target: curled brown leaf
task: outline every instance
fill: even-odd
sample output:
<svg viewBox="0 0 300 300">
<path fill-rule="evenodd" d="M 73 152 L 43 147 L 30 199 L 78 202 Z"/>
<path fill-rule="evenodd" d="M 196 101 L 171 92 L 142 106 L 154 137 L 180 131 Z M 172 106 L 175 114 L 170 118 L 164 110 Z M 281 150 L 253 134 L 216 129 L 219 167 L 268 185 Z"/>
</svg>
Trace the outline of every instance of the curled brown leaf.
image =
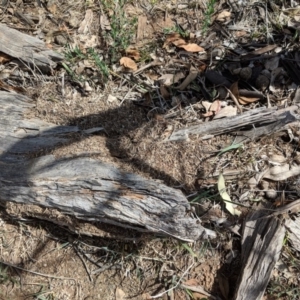
<svg viewBox="0 0 300 300">
<path fill-rule="evenodd" d="M 138 61 L 140 58 L 140 54 L 138 50 L 134 48 L 129 48 L 127 49 L 126 50 L 126 55 L 131 58 L 132 58 L 136 61 Z"/>
<path fill-rule="evenodd" d="M 127 57 L 122 57 L 120 60 L 120 65 L 121 65 L 133 71 L 136 71 L 137 70 L 137 66 L 136 64 L 131 58 Z"/>
<path fill-rule="evenodd" d="M 244 105 L 255 102 L 259 100 L 261 99 L 256 97 L 252 98 L 241 96 L 239 96 L 238 101 L 242 104 Z"/>
<path fill-rule="evenodd" d="M 178 47 L 182 48 L 187 51 L 190 52 L 203 52 L 205 51 L 204 48 L 201 47 L 196 44 L 191 43 L 191 44 L 182 45 L 178 46 Z"/>
</svg>

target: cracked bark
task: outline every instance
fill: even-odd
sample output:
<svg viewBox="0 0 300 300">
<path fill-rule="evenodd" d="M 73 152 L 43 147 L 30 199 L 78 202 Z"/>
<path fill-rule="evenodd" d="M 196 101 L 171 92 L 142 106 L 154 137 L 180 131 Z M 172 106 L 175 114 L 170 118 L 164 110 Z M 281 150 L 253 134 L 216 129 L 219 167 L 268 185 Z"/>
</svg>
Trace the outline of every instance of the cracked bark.
<svg viewBox="0 0 300 300">
<path fill-rule="evenodd" d="M 76 126 L 58 126 L 36 119 L 25 119 L 25 112 L 35 106 L 31 100 L 21 95 L 0 92 L 1 109 L 0 114 L 0 137 L 2 142 L 0 146 L 1 155 L 0 160 L 1 167 L 0 182 L 0 200 L 36 205 L 44 207 L 57 209 L 64 214 L 74 216 L 79 219 L 107 223 L 146 232 L 152 232 L 175 237 L 187 241 L 194 241 L 214 233 L 202 227 L 199 221 L 191 217 L 189 203 L 181 191 L 167 186 L 155 180 L 149 180 L 137 175 L 124 172 L 110 165 L 88 157 L 78 157 L 58 159 L 51 155 L 42 155 L 43 151 L 47 154 L 47 149 L 57 147 L 62 144 L 71 143 L 70 135 L 80 132 Z M 38 158 L 29 158 L 34 153 L 38 153 Z"/>
</svg>

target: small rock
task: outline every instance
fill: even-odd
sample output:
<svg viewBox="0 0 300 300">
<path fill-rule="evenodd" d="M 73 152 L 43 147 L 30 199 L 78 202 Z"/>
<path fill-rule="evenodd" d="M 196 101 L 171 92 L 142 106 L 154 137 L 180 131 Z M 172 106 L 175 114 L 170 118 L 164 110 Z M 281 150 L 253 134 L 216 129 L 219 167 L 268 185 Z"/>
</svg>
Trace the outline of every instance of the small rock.
<svg viewBox="0 0 300 300">
<path fill-rule="evenodd" d="M 239 75 L 241 78 L 242 79 L 246 81 L 250 79 L 252 75 L 252 69 L 249 67 L 244 67 L 246 68 L 242 68 L 240 71 Z"/>
<path fill-rule="evenodd" d="M 259 75 L 256 80 L 256 84 L 255 82 L 257 89 L 259 89 L 260 91 L 264 91 L 269 87 L 270 81 L 268 77 L 264 75 Z"/>
<path fill-rule="evenodd" d="M 85 82 L 84 83 L 84 89 L 86 92 L 90 92 L 93 91 L 93 90 L 87 81 Z"/>
<path fill-rule="evenodd" d="M 77 13 L 71 12 L 70 11 L 70 16 L 67 21 L 71 27 L 75 28 L 79 27 L 79 26 L 81 22 L 80 17 Z"/>
<path fill-rule="evenodd" d="M 266 191 L 265 194 L 267 198 L 271 199 L 275 199 L 277 196 L 277 191 L 273 189 Z"/>
<path fill-rule="evenodd" d="M 225 87 L 221 86 L 220 85 L 217 89 L 219 96 L 220 99 L 225 99 L 227 98 L 229 93 L 228 92 L 228 91 Z"/>
<path fill-rule="evenodd" d="M 211 53 L 212 58 L 219 60 L 223 58 L 225 55 L 225 50 L 223 48 L 219 47 L 214 49 L 213 49 Z"/>
<path fill-rule="evenodd" d="M 56 36 L 55 37 L 55 43 L 57 43 L 59 45 L 63 46 L 67 44 L 67 39 L 62 35 L 58 35 Z"/>
<path fill-rule="evenodd" d="M 256 188 L 257 184 L 257 179 L 256 181 L 255 177 L 253 177 L 248 180 L 248 185 L 251 190 L 255 188 Z"/>
<path fill-rule="evenodd" d="M 243 68 L 237 68 L 233 70 L 232 69 L 232 74 L 235 75 L 239 75 L 242 69 Z"/>
<path fill-rule="evenodd" d="M 107 100 L 107 101 L 112 103 L 113 102 L 117 102 L 118 100 L 118 98 L 117 97 L 110 94 L 109 93 Z"/>
</svg>

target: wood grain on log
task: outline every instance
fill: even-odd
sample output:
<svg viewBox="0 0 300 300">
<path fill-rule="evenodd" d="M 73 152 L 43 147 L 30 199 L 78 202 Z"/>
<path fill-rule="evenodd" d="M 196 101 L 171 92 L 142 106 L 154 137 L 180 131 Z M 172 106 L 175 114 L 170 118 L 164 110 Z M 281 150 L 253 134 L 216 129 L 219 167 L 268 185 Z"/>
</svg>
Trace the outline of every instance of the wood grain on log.
<svg viewBox="0 0 300 300">
<path fill-rule="evenodd" d="M 248 215 L 244 224 L 242 242 L 242 267 L 234 299 L 237 300 L 258 300 L 262 298 L 265 290 L 270 279 L 271 273 L 280 255 L 284 237 L 286 230 L 277 217 L 267 217 L 264 211 L 257 211 Z"/>
<path fill-rule="evenodd" d="M 70 135 L 66 136 L 66 133 L 78 132 L 78 128 L 74 126 L 58 126 L 36 119 L 26 120 L 25 115 L 26 110 L 32 108 L 34 104 L 27 97 L 0 91 L 0 124 L 1 151 L 0 162 L 1 166 L 0 181 L 0 200 L 36 205 L 58 209 L 63 213 L 85 220 L 103 222 L 146 232 L 154 232 L 172 236 L 187 241 L 194 241 L 200 238 L 210 235 L 214 236 L 214 232 L 204 229 L 197 220 L 190 216 L 190 205 L 182 192 L 153 180 L 149 180 L 137 175 L 123 172 L 112 166 L 88 157 L 80 157 L 57 159 L 51 155 L 47 155 L 32 159 L 27 158 L 29 153 L 55 147 L 63 143 L 71 143 Z"/>
<path fill-rule="evenodd" d="M 236 116 L 214 120 L 210 122 L 201 123 L 196 125 L 185 128 L 182 128 L 174 131 L 166 141 L 176 141 L 187 140 L 190 135 L 199 135 L 201 138 L 234 132 L 238 132 L 239 137 L 236 141 L 237 143 L 243 141 L 260 137 L 280 130 L 287 124 L 300 120 L 300 118 L 295 112 L 299 107 L 295 105 L 287 109 L 277 110 L 274 108 L 270 109 L 264 108 L 260 108 L 251 110 Z"/>
<path fill-rule="evenodd" d="M 43 150 L 48 150 L 60 144 L 68 143 L 69 139 L 65 135 L 69 133 L 80 132 L 76 126 L 59 126 L 37 119 L 26 119 L 25 113 L 35 106 L 32 100 L 27 97 L 17 94 L 1 91 L 0 92 L 0 101 L 1 105 L 0 114 L 0 136 L 1 140 L 0 147 L 0 161 L 4 161 L 13 163 L 18 162 L 22 159 L 25 159 L 25 156 L 32 153 Z"/>
<path fill-rule="evenodd" d="M 300 234 L 300 216 L 299 216 L 292 219 L 287 219 L 285 223 L 286 228 L 288 231 L 288 239 L 291 244 L 292 247 L 299 252 L 300 252 L 300 238 L 299 240 Z"/>
<path fill-rule="evenodd" d="M 56 63 L 63 59 L 62 55 L 48 48 L 44 42 L 39 39 L 10 28 L 5 25 L 0 23 L 0 51 L 10 56 L 19 60 L 23 65 L 37 68 L 43 72 L 48 72 L 52 70 L 52 68 L 56 67 Z"/>
</svg>

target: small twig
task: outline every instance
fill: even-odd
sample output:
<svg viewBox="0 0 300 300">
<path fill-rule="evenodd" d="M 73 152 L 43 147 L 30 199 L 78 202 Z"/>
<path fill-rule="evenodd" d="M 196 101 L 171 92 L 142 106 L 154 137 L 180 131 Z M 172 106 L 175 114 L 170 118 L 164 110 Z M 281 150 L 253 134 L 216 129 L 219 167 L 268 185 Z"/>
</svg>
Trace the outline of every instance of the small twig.
<svg viewBox="0 0 300 300">
<path fill-rule="evenodd" d="M 132 84 L 136 84 L 136 88 L 137 87 L 143 90 L 143 91 L 138 90 L 140 91 L 138 92 L 147 92 L 147 91 L 143 86 L 142 88 L 141 84 L 137 84 L 131 80 L 121 76 L 118 74 L 110 70 L 110 72 L 109 70 L 110 74 L 116 77 L 118 77 L 118 78 L 128 82 Z"/>
<path fill-rule="evenodd" d="M 155 61 L 152 62 L 140 68 L 133 73 L 133 75 L 137 75 L 139 74 L 143 71 L 151 67 L 155 66 L 159 66 L 163 64 L 164 63 L 155 60 Z"/>
<path fill-rule="evenodd" d="M 266 1 L 265 5 L 265 9 L 266 23 L 266 27 L 267 39 L 269 39 L 269 38 L 274 42 L 275 42 L 273 37 L 271 33 L 270 35 L 269 25 L 268 10 L 268 6 Z"/>
<path fill-rule="evenodd" d="M 93 264 L 97 266 L 98 268 L 95 270 L 91 271 L 91 274 L 94 275 L 101 272 L 105 272 L 104 271 L 109 269 L 115 267 L 114 269 L 116 269 L 121 264 L 117 264 L 105 265 L 103 264 L 101 265 L 93 260 L 86 254 L 81 250 L 82 251 L 82 255 Z"/>
<path fill-rule="evenodd" d="M 104 266 L 100 268 L 98 268 L 92 271 L 93 276 L 94 275 L 98 273 L 101 273 L 113 267 L 109 265 L 110 266 Z"/>
<path fill-rule="evenodd" d="M 30 273 L 40 276 L 48 278 L 58 279 L 65 280 L 73 280 L 76 284 L 76 280 L 75 278 L 63 277 L 51 275 L 46 274 L 33 271 L 31 271 L 27 269 L 20 267 L 17 266 L 3 261 L 0 261 L 0 264 L 3 264 L 8 266 L 14 268 Z"/>
<path fill-rule="evenodd" d="M 197 292 L 209 297 L 214 300 L 214 299 L 218 299 L 210 294 L 211 293 L 206 292 L 204 288 L 200 286 L 191 286 L 183 284 L 179 285 L 183 288 L 188 289 L 192 291 Z"/>
<path fill-rule="evenodd" d="M 271 108 L 272 107 L 271 104 L 269 94 L 267 94 L 267 108 Z"/>
<path fill-rule="evenodd" d="M 128 90 L 126 94 L 123 98 L 120 104 L 118 105 L 121 106 L 126 99 L 127 97 L 137 85 L 138 84 L 134 84 L 132 88 Z"/>
<path fill-rule="evenodd" d="M 63 98 L 65 96 L 65 92 L 64 88 L 65 84 L 65 75 L 64 77 L 65 73 L 63 72 L 61 77 L 62 83 L 61 90 Z"/>
<path fill-rule="evenodd" d="M 228 92 L 230 95 L 232 99 L 235 103 L 237 107 L 242 114 L 243 110 L 239 103 L 237 99 L 231 91 L 226 87 L 225 87 Z"/>
<path fill-rule="evenodd" d="M 27 31 L 36 31 L 36 28 L 27 28 L 23 27 L 9 26 L 12 30 L 13 29 L 20 31 L 22 30 Z"/>
<path fill-rule="evenodd" d="M 79 251 L 75 245 L 74 249 L 76 253 L 82 262 L 87 273 L 90 281 L 93 282 L 93 280 L 86 264 L 83 258 L 80 254 Z"/>
<path fill-rule="evenodd" d="M 158 88 L 155 89 L 155 90 L 159 100 L 160 101 L 161 109 L 166 110 L 164 108 L 163 99 L 158 90 Z"/>
<path fill-rule="evenodd" d="M 266 216 L 260 218 L 258 219 L 268 218 L 276 216 L 283 214 L 296 214 L 300 212 L 300 199 L 299 199 L 283 206 L 279 207 L 276 209 L 270 214 Z M 262 209 L 265 210 L 267 209 Z"/>
<path fill-rule="evenodd" d="M 152 108 L 152 109 L 148 111 L 147 116 L 147 118 L 150 122 L 150 118 L 149 115 L 152 111 L 161 109 L 159 107 L 156 107 Z"/>
<path fill-rule="evenodd" d="M 162 297 L 163 295 L 175 289 L 180 283 L 183 278 L 194 265 L 195 263 L 193 262 L 185 271 L 180 278 L 176 284 L 176 285 L 165 291 L 159 294 L 152 296 L 151 295 L 151 299 L 154 299 Z"/>
</svg>

